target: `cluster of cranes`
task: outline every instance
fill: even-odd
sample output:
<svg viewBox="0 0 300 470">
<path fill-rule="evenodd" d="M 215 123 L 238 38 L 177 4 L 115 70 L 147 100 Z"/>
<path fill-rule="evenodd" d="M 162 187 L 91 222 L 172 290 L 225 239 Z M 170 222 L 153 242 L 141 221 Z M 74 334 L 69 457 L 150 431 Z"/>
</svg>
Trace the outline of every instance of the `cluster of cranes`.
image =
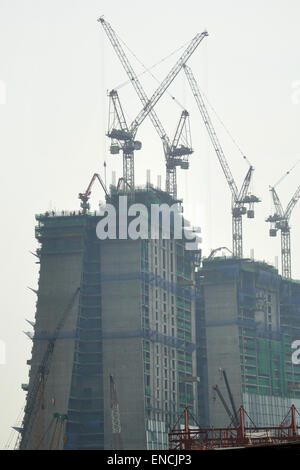
<svg viewBox="0 0 300 470">
<path fill-rule="evenodd" d="M 117 91 L 113 90 L 109 93 L 110 105 L 108 136 L 111 140 L 110 153 L 115 154 L 123 153 L 123 174 L 118 183 L 123 182 L 125 191 L 133 193 L 135 185 L 134 174 L 134 153 L 143 146 L 136 138 L 137 130 L 148 115 L 162 142 L 166 166 L 166 192 L 177 202 L 177 168 L 189 169 L 189 157 L 193 152 L 190 135 L 189 114 L 186 110 L 182 110 L 173 140 L 169 138 L 154 109 L 154 107 L 183 68 L 201 115 L 232 195 L 232 256 L 243 258 L 242 218 L 246 213 L 248 218 L 254 218 L 254 204 L 260 202 L 259 198 L 250 193 L 250 185 L 254 169 L 247 159 L 249 167 L 239 191 L 236 184 L 207 110 L 200 90 L 191 68 L 186 65 L 188 60 L 208 33 L 205 31 L 195 36 L 164 80 L 149 99 L 146 94 L 124 51 L 116 34 L 109 23 L 102 17 L 97 20 L 101 23 L 142 104 L 142 109 L 130 125 L 126 122 L 125 115 Z M 26 411 L 22 428 L 14 428 L 21 433 L 19 441 L 20 449 L 26 449 L 31 435 L 37 425 L 38 415 L 43 432 L 41 439 L 36 443 L 37 449 L 44 447 L 46 438 L 53 427 L 50 448 L 60 448 L 63 430 L 67 415 L 54 414 L 49 426 L 45 431 L 45 389 L 51 365 L 56 341 L 79 294 L 79 287 L 72 296 L 57 325 L 52 338 L 49 341 L 27 397 Z M 274 213 L 265 220 L 271 224 L 269 235 L 274 238 L 279 230 L 281 234 L 282 274 L 285 278 L 291 278 L 290 218 L 292 211 L 300 196 L 300 185 L 296 190 L 284 211 L 282 206 L 276 188 L 290 170 L 270 189 L 274 206 Z M 110 375 L 110 392 L 113 435 L 116 449 L 122 449 L 121 425 L 118 400 L 114 378 Z M 231 411 L 217 385 L 213 387 L 234 424 L 238 426 L 238 416 L 225 371 L 222 370 L 231 405 Z M 99 174 L 95 172 L 85 192 L 79 194 L 83 213 L 89 209 L 89 199 L 94 182 L 98 180 L 108 199 L 110 195 L 104 182 Z M 213 250 L 209 258 L 217 251 Z"/>
<path fill-rule="evenodd" d="M 122 105 L 117 90 L 113 89 L 109 94 L 110 105 L 109 112 L 109 123 L 107 135 L 111 140 L 110 153 L 117 156 L 121 151 L 123 158 L 123 175 L 121 179 L 124 185 L 124 190 L 132 194 L 135 186 L 134 169 L 134 153 L 142 148 L 142 143 L 136 139 L 137 131 L 144 120 L 149 117 L 163 145 L 166 168 L 166 192 L 177 202 L 177 167 L 184 169 L 189 169 L 189 157 L 193 152 L 190 133 L 189 114 L 187 110 L 182 110 L 173 140 L 168 136 L 154 109 L 155 106 L 179 73 L 183 69 L 208 133 L 210 139 L 232 195 L 231 213 L 232 217 L 232 255 L 238 258 L 243 258 L 243 236 L 242 221 L 245 214 L 249 219 L 254 219 L 254 205 L 261 201 L 258 197 L 250 193 L 250 185 L 254 169 L 245 156 L 248 167 L 246 175 L 239 190 L 237 186 L 216 133 L 197 82 L 191 69 L 187 64 L 188 60 L 202 41 L 208 35 L 207 31 L 197 34 L 188 45 L 181 56 L 150 98 L 147 95 L 124 50 L 116 33 L 108 22 L 102 16 L 98 20 L 101 24 L 127 75 L 142 105 L 142 109 L 131 124 L 127 123 Z M 298 187 L 284 212 L 274 185 L 270 188 L 275 212 L 265 220 L 271 224 L 269 235 L 274 238 L 279 230 L 281 234 L 281 247 L 282 275 L 287 278 L 291 278 L 290 218 L 291 213 L 300 196 L 300 186 Z M 98 179 L 107 196 L 108 192 L 100 175 L 95 174 L 86 191 L 79 194 L 83 211 L 87 211 L 89 207 L 88 201 L 94 181 Z"/>
</svg>

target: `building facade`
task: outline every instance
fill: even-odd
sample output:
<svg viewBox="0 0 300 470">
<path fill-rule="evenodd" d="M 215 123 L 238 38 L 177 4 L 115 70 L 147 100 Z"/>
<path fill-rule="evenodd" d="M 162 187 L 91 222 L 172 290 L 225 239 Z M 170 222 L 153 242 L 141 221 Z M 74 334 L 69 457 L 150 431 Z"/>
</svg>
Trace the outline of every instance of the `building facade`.
<svg viewBox="0 0 300 470">
<path fill-rule="evenodd" d="M 195 252 L 186 249 L 184 240 L 162 238 L 162 232 L 157 239 L 112 239 L 100 240 L 96 233 L 97 225 L 102 216 L 97 213 L 49 213 L 37 216 L 36 236 L 40 244 L 38 251 L 40 270 L 36 314 L 33 336 L 32 358 L 28 362 L 30 366 L 29 383 L 26 387 L 27 397 L 20 449 L 116 449 L 112 428 L 110 376 L 113 376 L 118 397 L 123 449 L 168 449 L 168 432 L 186 405 L 197 413 L 197 383 L 192 380 L 197 376 L 196 347 L 195 308 L 198 292 L 194 284 L 195 263 L 199 261 Z M 147 205 L 173 202 L 165 192 L 148 188 L 135 191 L 135 201 Z"/>
<path fill-rule="evenodd" d="M 300 338 L 300 282 L 283 279 L 273 267 L 266 264 L 249 260 L 239 260 L 232 258 L 215 258 L 203 262 L 203 267 L 196 274 L 198 287 L 201 294 L 197 303 L 197 362 L 201 379 L 198 392 L 199 406 L 199 416 L 202 424 L 225 428 L 231 422 L 213 387 L 217 385 L 229 405 L 229 398 L 220 369 L 225 369 L 229 382 L 236 408 L 243 405 L 254 423 L 259 426 L 278 426 L 286 415 L 292 403 L 300 410 L 300 364 L 293 363 L 292 356 L 293 352 L 292 343 Z"/>
</svg>

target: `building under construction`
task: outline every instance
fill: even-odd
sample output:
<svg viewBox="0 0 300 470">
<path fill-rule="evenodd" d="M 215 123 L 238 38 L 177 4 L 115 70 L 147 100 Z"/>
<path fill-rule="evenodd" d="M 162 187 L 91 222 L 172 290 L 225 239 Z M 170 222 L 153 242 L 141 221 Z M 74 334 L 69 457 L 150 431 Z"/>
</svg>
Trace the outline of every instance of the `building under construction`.
<svg viewBox="0 0 300 470">
<path fill-rule="evenodd" d="M 292 342 L 300 338 L 300 282 L 282 278 L 273 266 L 247 259 L 217 257 L 204 260 L 200 268 L 199 251 L 187 251 L 183 240 L 99 240 L 95 230 L 100 217 L 96 212 L 48 213 L 37 216 L 36 236 L 39 242 L 40 273 L 36 317 L 32 339 L 33 343 L 29 384 L 22 387 L 27 391 L 27 402 L 20 444 L 20 449 L 113 449 L 163 449 L 168 447 L 168 433 L 187 405 L 203 427 L 226 427 L 234 417 L 235 412 L 242 404 L 257 426 L 278 426 L 292 403 L 300 410 L 300 365 L 292 363 Z M 169 194 L 149 186 L 135 191 L 135 200 L 144 204 L 171 202 Z M 229 402 L 222 370 L 226 370 L 233 406 Z M 231 416 L 216 392 L 216 386 L 230 406 Z"/>
<path fill-rule="evenodd" d="M 278 426 L 293 403 L 300 411 L 300 364 L 292 360 L 292 342 L 300 338 L 300 283 L 291 279 L 290 218 L 292 210 L 300 197 L 299 187 L 284 212 L 274 186 L 272 191 L 275 213 L 266 220 L 271 224 L 270 236 L 275 236 L 279 229 L 282 237 L 282 277 L 273 266 L 243 258 L 242 217 L 254 218 L 254 205 L 261 200 L 249 191 L 254 168 L 243 155 L 249 165 L 242 186 L 238 189 L 213 126 L 195 77 L 186 62 L 207 35 L 206 31 L 195 36 L 168 75 L 149 99 L 127 58 L 118 37 L 110 25 L 101 16 L 100 21 L 142 104 L 142 109 L 129 126 L 116 89 L 109 92 L 110 116 L 107 136 L 111 139 L 110 151 L 114 155 L 121 153 L 123 158 L 123 177 L 108 192 L 100 176 L 95 174 L 85 193 L 80 194 L 81 210 L 77 212 L 48 212 L 37 216 L 36 237 L 40 245 L 37 251 L 40 269 L 36 316 L 31 337 L 33 344 L 28 384 L 23 384 L 27 398 L 19 445 L 21 449 L 168 449 L 168 434 L 187 406 L 203 428 L 216 427 L 225 428 L 231 421 L 237 429 L 237 409 L 244 409 L 259 427 Z M 174 219 L 171 225 L 171 236 L 164 237 L 160 218 L 158 225 L 158 237 L 131 239 L 125 237 L 100 239 L 97 235 L 97 227 L 104 214 L 90 211 L 88 201 L 93 183 L 97 178 L 106 194 L 106 202 L 113 205 L 118 215 L 117 198 L 123 194 L 132 202 L 142 204 L 149 209 L 152 204 L 171 206 L 181 204 L 177 197 L 177 167 L 187 171 L 192 150 L 189 128 L 188 111 L 183 111 L 173 139 L 169 138 L 153 108 L 182 68 L 185 73 L 232 196 L 232 251 L 229 257 L 214 257 L 213 253 L 201 263 L 201 250 L 187 248 L 184 237 L 175 237 Z M 137 188 L 134 176 L 134 153 L 143 146 L 136 138 L 137 129 L 148 115 L 163 144 L 166 167 L 166 191 L 153 187 L 148 180 L 146 188 Z"/>
<path fill-rule="evenodd" d="M 156 240 L 100 240 L 96 234 L 96 226 L 100 218 L 96 213 L 52 213 L 37 215 L 36 236 L 39 242 L 40 273 L 36 317 L 34 329 L 29 385 L 24 387 L 27 391 L 27 402 L 20 445 L 20 449 L 109 449 L 113 448 L 136 449 L 166 448 L 168 444 L 168 431 L 186 405 L 197 411 L 196 384 L 193 379 L 196 375 L 196 354 L 195 319 L 196 290 L 194 286 L 195 263 L 199 262 L 199 254 L 185 249 L 184 240 L 167 240 L 160 238 Z M 135 201 L 145 204 L 170 202 L 170 197 L 166 192 L 149 188 L 135 191 Z"/>
<path fill-rule="evenodd" d="M 278 426 L 292 404 L 300 408 L 300 365 L 292 362 L 292 342 L 300 338 L 300 282 L 282 278 L 276 269 L 269 265 L 248 259 L 236 259 L 231 257 L 204 260 L 202 268 L 196 273 L 197 283 L 200 291 L 197 302 L 196 314 L 197 330 L 197 366 L 200 379 L 198 400 L 200 421 L 204 426 L 226 427 L 236 411 L 242 404 L 257 426 Z M 222 371 L 226 370 L 233 402 L 231 407 Z M 216 386 L 228 403 L 231 415 L 226 410 L 216 391 Z"/>
</svg>

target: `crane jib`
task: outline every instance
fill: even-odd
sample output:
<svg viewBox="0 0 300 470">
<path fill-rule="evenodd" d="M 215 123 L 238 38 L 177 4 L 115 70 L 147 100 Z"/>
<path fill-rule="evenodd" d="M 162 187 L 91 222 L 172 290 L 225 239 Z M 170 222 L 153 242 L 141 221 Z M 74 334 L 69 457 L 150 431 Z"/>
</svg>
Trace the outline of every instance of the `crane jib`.
<svg viewBox="0 0 300 470">
<path fill-rule="evenodd" d="M 125 119 L 121 119 L 122 115 L 122 109 L 118 100 L 117 93 L 114 94 L 115 100 L 114 105 L 119 127 L 123 132 L 118 131 L 116 128 L 110 128 L 110 132 L 107 134 L 110 138 L 118 140 L 125 140 L 125 134 L 131 136 L 131 142 L 135 144 L 134 140 L 139 127 L 148 115 L 163 144 L 166 163 L 166 192 L 177 200 L 176 166 L 187 170 L 189 166 L 188 157 L 193 152 L 191 144 L 189 121 L 187 110 L 182 113 L 172 144 L 166 133 L 154 109 L 155 105 L 164 93 L 200 43 L 204 37 L 208 35 L 206 31 L 195 36 L 178 61 L 150 99 L 145 92 L 124 51 L 119 39 L 109 23 L 106 22 L 103 18 L 99 18 L 109 39 L 143 106 L 142 110 L 134 120 L 128 129 Z M 125 144 L 114 143 L 111 147 L 111 153 L 117 154 L 121 148 L 123 151 L 123 175 L 133 188 L 134 185 L 134 158 L 133 151 L 137 149 L 134 145 L 125 146 Z M 184 137 L 184 144 L 179 146 L 179 141 Z M 128 158 L 129 147 L 132 150 Z M 117 101 L 119 105 L 117 109 Z"/>
<path fill-rule="evenodd" d="M 253 171 L 253 167 L 250 165 L 240 190 L 239 192 L 230 169 L 207 110 L 199 88 L 191 69 L 186 65 L 184 65 L 184 70 L 186 75 L 196 102 L 205 125 L 219 162 L 225 176 L 228 185 L 232 194 L 232 231 L 233 255 L 242 258 L 243 254 L 242 216 L 246 213 L 248 218 L 254 218 L 253 204 L 261 201 L 257 197 L 249 194 L 249 188 Z M 247 212 L 245 204 L 249 204 L 249 208 Z"/>
<path fill-rule="evenodd" d="M 132 133 L 135 127 L 135 126 L 139 126 L 162 96 L 166 90 L 170 85 L 178 74 L 189 58 L 193 53 L 203 39 L 208 35 L 207 31 L 203 31 L 205 32 L 198 33 L 195 37 L 191 42 L 182 55 L 171 70 L 158 88 L 154 93 L 145 107 L 141 111 L 138 116 L 134 119 L 133 124 L 131 128 Z"/>
<path fill-rule="evenodd" d="M 130 128 L 132 135 L 135 135 L 139 126 L 147 116 L 172 82 L 203 39 L 207 36 L 209 32 L 205 31 L 197 34 L 192 40 L 184 52 L 166 77 L 152 96 L 146 103 L 136 118 L 134 119 Z M 133 82 L 137 82 L 137 78 L 129 64 L 125 54 L 121 47 L 116 34 L 109 23 L 107 22 L 101 16 L 98 20 L 102 25 L 119 57 L 123 66 L 129 75 L 134 78 Z M 140 92 L 143 100 L 147 99 L 147 98 L 140 88 Z"/>
</svg>

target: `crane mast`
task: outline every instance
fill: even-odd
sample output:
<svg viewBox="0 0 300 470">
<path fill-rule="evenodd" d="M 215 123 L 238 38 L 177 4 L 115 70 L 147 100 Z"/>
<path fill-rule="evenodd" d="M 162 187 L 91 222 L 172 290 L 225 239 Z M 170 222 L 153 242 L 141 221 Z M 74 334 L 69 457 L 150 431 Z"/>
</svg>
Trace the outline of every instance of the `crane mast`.
<svg viewBox="0 0 300 470">
<path fill-rule="evenodd" d="M 212 387 L 212 388 L 217 394 L 226 412 L 234 426 L 237 427 L 239 426 L 239 419 L 233 396 L 229 383 L 225 369 L 220 369 L 221 374 L 222 373 L 225 384 L 229 399 L 231 407 L 231 411 L 226 401 L 217 384 L 213 386 Z"/>
<path fill-rule="evenodd" d="M 221 369 L 221 374 L 222 372 L 225 383 L 231 406 L 233 411 L 234 421 L 235 425 L 238 426 L 238 422 L 239 423 L 237 410 L 235 405 L 233 396 L 229 383 L 225 369 Z"/>
<path fill-rule="evenodd" d="M 109 94 L 110 102 L 110 107 L 109 114 L 110 118 L 109 121 L 109 125 L 108 136 L 112 139 L 118 140 L 119 138 L 124 139 L 128 138 L 130 140 L 131 136 L 127 125 L 126 120 L 119 98 L 118 94 L 116 90 L 112 90 Z"/>
<path fill-rule="evenodd" d="M 275 189 L 275 187 L 271 187 L 270 190 L 275 210 L 274 214 L 269 216 L 265 221 L 270 222 L 270 228 L 269 233 L 270 237 L 274 237 L 277 235 L 277 231 L 280 230 L 281 234 L 281 259 L 282 269 L 281 273 L 283 277 L 290 279 L 292 277 L 291 268 L 291 238 L 289 221 L 293 210 L 296 204 L 300 197 L 300 186 L 299 186 L 292 197 L 287 206 L 285 211 L 284 211 L 278 195 Z"/>
<path fill-rule="evenodd" d="M 213 386 L 212 387 L 212 388 L 217 394 L 227 414 L 231 421 L 232 422 L 234 422 L 234 416 L 233 416 L 227 403 L 217 384 Z"/>
<path fill-rule="evenodd" d="M 191 139 L 189 121 L 189 114 L 185 109 L 181 114 L 174 138 L 171 144 L 168 136 L 164 135 L 162 139 L 166 163 L 166 191 L 175 199 L 177 199 L 177 184 L 176 167 L 178 166 L 184 169 L 188 169 L 189 165 L 188 156 L 193 153 L 191 143 Z M 127 165 L 134 161 L 133 151 L 141 149 L 141 142 L 132 140 L 130 131 L 128 129 L 124 115 L 117 92 L 113 89 L 109 94 L 111 104 L 109 108 L 114 110 L 109 112 L 109 129 L 107 135 L 111 139 L 110 154 L 119 154 L 120 149 L 123 149 L 123 170 L 124 178 L 128 183 L 128 187 L 132 187 L 132 182 L 130 185 L 128 174 L 130 174 L 130 169 Z M 130 160 L 128 157 L 129 153 L 131 156 Z"/>
<path fill-rule="evenodd" d="M 130 133 L 134 139 L 139 126 L 148 114 L 154 127 L 160 138 L 163 144 L 166 163 L 166 190 L 175 200 L 177 196 L 176 166 L 186 169 L 188 167 L 187 156 L 192 153 L 191 145 L 181 145 L 181 155 L 178 154 L 176 159 L 172 153 L 175 149 L 174 141 L 171 143 L 169 138 L 153 107 L 157 102 L 202 40 L 209 33 L 205 32 L 197 34 L 188 47 L 167 76 L 152 96 L 150 100 L 144 90 L 124 51 L 116 34 L 110 24 L 102 17 L 97 21 L 100 21 L 119 59 L 143 106 L 142 110 L 130 126 Z M 128 158 L 124 157 L 123 176 L 132 188 L 134 184 L 134 177 L 127 177 L 134 174 L 134 156 L 132 152 Z M 176 133 L 177 142 L 175 147 L 178 148 L 179 140 L 187 125 L 188 114 L 185 110 L 181 116 L 177 131 L 181 128 L 181 131 Z M 111 147 L 111 153 L 117 153 L 122 146 L 114 141 Z M 120 121 L 120 129 L 122 124 Z"/>
<path fill-rule="evenodd" d="M 132 134 L 126 122 L 125 116 L 118 94 L 116 90 L 112 90 L 109 94 L 110 103 L 109 112 L 109 127 L 107 135 L 111 140 L 110 153 L 114 155 L 119 154 L 120 150 L 122 150 L 123 156 L 123 178 L 127 181 L 128 185 L 127 187 L 134 189 L 134 151 L 142 149 L 142 145 L 140 141 L 135 140 L 135 135 Z"/>
<path fill-rule="evenodd" d="M 193 153 L 191 142 L 191 138 L 189 120 L 189 114 L 185 109 L 181 114 L 181 115 L 172 143 L 165 151 L 166 163 L 166 190 L 176 201 L 177 197 L 177 173 L 176 168 L 187 169 L 189 168 L 189 163 L 188 156 Z M 179 145 L 181 139 L 184 143 Z"/>
<path fill-rule="evenodd" d="M 27 400 L 23 422 L 20 445 L 20 450 L 26 449 L 36 422 L 38 413 L 42 413 L 42 422 L 44 422 L 45 407 L 44 398 L 44 392 L 52 361 L 54 349 L 55 347 L 57 338 L 60 331 L 63 327 L 81 289 L 77 288 L 70 301 L 67 307 L 63 313 L 54 331 L 51 339 L 49 340 L 36 374 L 34 377 L 27 396 Z"/>
<path fill-rule="evenodd" d="M 243 255 L 242 216 L 247 213 L 248 218 L 254 218 L 254 212 L 253 208 L 254 204 L 261 201 L 254 195 L 249 195 L 249 188 L 254 168 L 250 165 L 240 191 L 239 192 L 223 151 L 212 123 L 196 80 L 190 67 L 184 65 L 184 70 L 186 75 L 199 110 L 202 117 L 218 159 L 224 174 L 232 195 L 232 204 L 231 208 L 232 214 L 232 236 L 233 256 L 240 258 L 244 257 Z M 248 212 L 245 206 L 245 203 L 249 205 Z"/>
</svg>

